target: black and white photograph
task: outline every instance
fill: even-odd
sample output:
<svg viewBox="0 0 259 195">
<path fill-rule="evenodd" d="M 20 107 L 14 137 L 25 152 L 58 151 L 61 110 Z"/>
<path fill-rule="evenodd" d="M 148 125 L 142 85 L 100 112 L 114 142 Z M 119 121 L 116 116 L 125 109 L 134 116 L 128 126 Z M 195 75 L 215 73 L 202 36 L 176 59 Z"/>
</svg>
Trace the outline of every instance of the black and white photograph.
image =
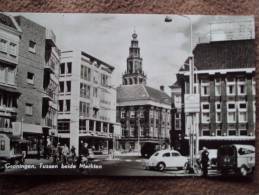
<svg viewBox="0 0 259 195">
<path fill-rule="evenodd" d="M 230 176 L 239 177 L 249 177 L 253 175 L 255 167 L 256 87 L 255 75 L 256 53 L 254 16 L 136 14 L 53 13 L 30 13 L 0 12 L 0 175 L 60 175 L 186 177 L 201 177 L 210 178 Z"/>
</svg>

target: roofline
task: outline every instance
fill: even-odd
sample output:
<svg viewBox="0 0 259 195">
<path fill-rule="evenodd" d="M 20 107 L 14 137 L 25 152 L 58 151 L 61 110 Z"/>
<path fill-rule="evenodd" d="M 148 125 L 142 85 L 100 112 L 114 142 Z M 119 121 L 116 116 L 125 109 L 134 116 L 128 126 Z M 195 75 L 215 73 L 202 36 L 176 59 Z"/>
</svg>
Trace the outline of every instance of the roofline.
<svg viewBox="0 0 259 195">
<path fill-rule="evenodd" d="M 89 58 L 93 58 L 96 62 L 97 61 L 106 66 L 113 71 L 115 68 L 115 67 L 97 58 L 83 51 L 81 51 L 81 54 Z"/>
</svg>

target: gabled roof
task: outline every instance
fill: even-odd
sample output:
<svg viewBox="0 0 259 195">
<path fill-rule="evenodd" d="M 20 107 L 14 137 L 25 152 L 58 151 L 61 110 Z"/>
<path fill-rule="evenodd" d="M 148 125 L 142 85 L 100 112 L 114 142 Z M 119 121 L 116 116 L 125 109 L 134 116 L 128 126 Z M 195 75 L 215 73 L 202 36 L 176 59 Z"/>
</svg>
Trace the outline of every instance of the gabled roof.
<svg viewBox="0 0 259 195">
<path fill-rule="evenodd" d="M 118 103 L 130 101 L 145 100 L 151 100 L 156 102 L 163 103 L 169 105 L 171 105 L 171 98 L 164 92 L 160 90 L 155 89 L 142 84 L 138 84 L 140 85 L 122 85 L 118 87 L 117 88 L 117 101 Z"/>
<path fill-rule="evenodd" d="M 194 63 L 195 67 L 199 70 L 225 69 L 248 68 L 255 68 L 255 58 L 256 60 L 255 51 L 255 42 L 253 38 L 249 40 L 239 40 L 221 41 L 206 43 L 201 43 L 197 45 L 193 52 L 194 56 Z M 190 68 L 186 65 L 179 70 L 184 70 L 186 71 Z M 188 59 L 184 62 L 188 64 Z"/>
</svg>

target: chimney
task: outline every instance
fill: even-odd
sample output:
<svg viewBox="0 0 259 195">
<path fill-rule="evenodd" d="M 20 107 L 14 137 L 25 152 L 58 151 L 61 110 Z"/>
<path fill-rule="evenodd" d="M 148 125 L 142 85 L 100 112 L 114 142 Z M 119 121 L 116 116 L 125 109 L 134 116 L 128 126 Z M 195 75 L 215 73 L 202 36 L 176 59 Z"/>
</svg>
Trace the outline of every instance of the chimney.
<svg viewBox="0 0 259 195">
<path fill-rule="evenodd" d="M 161 92 L 162 91 L 164 91 L 164 86 L 162 84 L 160 87 Z"/>
</svg>

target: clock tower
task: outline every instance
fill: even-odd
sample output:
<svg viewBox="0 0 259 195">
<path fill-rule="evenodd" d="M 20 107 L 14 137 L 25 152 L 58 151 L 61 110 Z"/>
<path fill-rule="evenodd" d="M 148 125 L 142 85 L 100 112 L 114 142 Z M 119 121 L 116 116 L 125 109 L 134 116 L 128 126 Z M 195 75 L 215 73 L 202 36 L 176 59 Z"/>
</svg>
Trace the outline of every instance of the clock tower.
<svg viewBox="0 0 259 195">
<path fill-rule="evenodd" d="M 123 85 L 145 84 L 146 84 L 146 76 L 143 71 L 142 68 L 142 59 L 140 56 L 140 49 L 138 45 L 137 35 L 135 31 L 134 32 L 132 35 L 131 45 L 129 49 L 129 55 L 127 59 L 127 69 L 123 75 L 122 80 L 123 78 Z"/>
</svg>

